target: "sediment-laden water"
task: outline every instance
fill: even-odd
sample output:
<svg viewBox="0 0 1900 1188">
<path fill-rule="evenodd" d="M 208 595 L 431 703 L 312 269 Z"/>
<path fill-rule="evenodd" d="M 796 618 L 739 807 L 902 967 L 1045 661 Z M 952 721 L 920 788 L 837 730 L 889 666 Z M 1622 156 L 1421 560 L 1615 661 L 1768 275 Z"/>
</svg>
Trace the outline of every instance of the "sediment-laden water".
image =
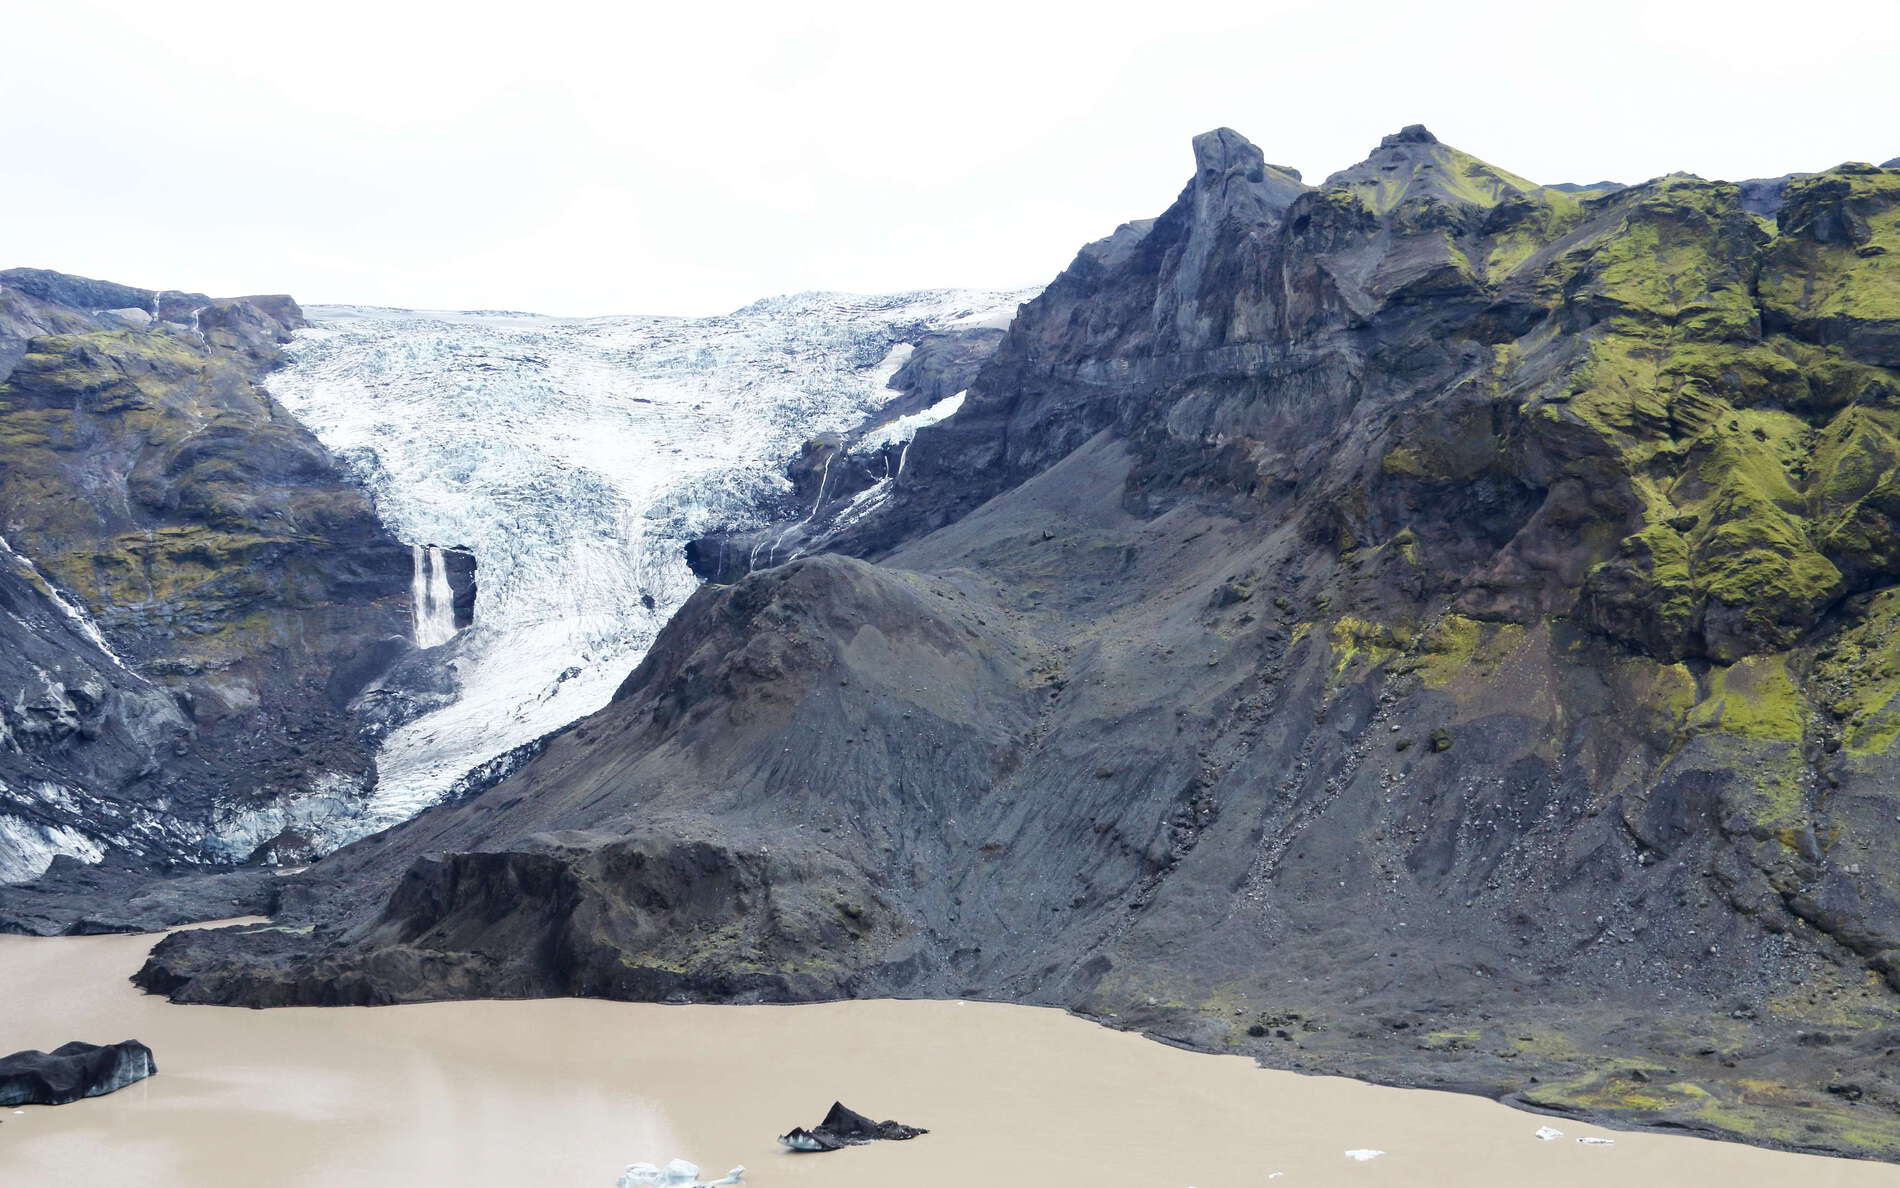
<svg viewBox="0 0 1900 1188">
<path fill-rule="evenodd" d="M 61 1107 L 0 1112 L 0 1183 L 28 1188 L 139 1185 L 143 1188 L 451 1188 L 610 1188 L 626 1163 L 685 1157 L 715 1176 L 744 1163 L 749 1184 L 864 1188 L 1054 1185 L 1190 1188 L 1379 1184 L 1415 1188 L 1592 1188 L 1900 1185 L 1900 1167 L 1773 1152 L 1685 1137 L 1613 1132 L 1519 1112 L 1479 1098 L 1259 1070 L 1243 1059 L 1188 1053 L 1046 1009 L 975 1003 L 873 1001 L 794 1007 L 674 1007 L 573 1000 L 263 1011 L 173 1006 L 127 983 L 153 937 L 21 938 L 0 936 L 0 1051 L 137 1038 L 153 1046 L 161 1073 L 116 1094 Z M 925 1137 L 818 1156 L 780 1152 L 775 1135 L 819 1120 L 835 1097 L 862 1111 L 932 1128 Z M 1565 1132 L 1549 1142 L 1535 1136 L 1546 1125 Z M 1347 1151 L 1385 1152 L 1361 1162 Z"/>
</svg>

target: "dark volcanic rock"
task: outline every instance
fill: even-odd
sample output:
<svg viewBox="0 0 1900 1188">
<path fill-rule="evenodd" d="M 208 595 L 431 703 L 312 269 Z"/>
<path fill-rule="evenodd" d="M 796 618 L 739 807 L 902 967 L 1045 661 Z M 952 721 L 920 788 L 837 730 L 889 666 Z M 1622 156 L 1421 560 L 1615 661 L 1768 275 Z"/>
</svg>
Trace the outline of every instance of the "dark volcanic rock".
<svg viewBox="0 0 1900 1188">
<path fill-rule="evenodd" d="M 477 572 L 478 562 L 474 553 L 465 547 L 444 547 L 443 558 L 453 597 L 454 623 L 458 630 L 470 626 L 474 620 L 478 589 Z"/>
<path fill-rule="evenodd" d="M 0 1059 L 0 1106 L 37 1105 L 59 1105 L 110 1093 L 157 1073 L 152 1051 L 139 1041 L 131 1040 L 104 1046 L 75 1042 L 64 1044 L 50 1053 L 33 1050 L 21 1051 Z"/>
<path fill-rule="evenodd" d="M 1736 183 L 1740 194 L 1740 201 L 1742 208 L 1752 214 L 1771 219 L 1778 217 L 1789 186 L 1794 180 L 1810 175 L 1802 174 L 1789 174 L 1775 178 L 1751 179 Z"/>
<path fill-rule="evenodd" d="M 826 1152 L 880 1140 L 902 1141 L 929 1133 L 926 1129 L 906 1125 L 891 1121 L 878 1122 L 835 1101 L 823 1121 L 811 1129 L 795 1128 L 779 1138 L 779 1142 L 791 1150 L 799 1152 Z"/>
<path fill-rule="evenodd" d="M 918 433 L 877 509 L 818 536 L 824 550 L 695 594 L 611 703 L 485 791 L 327 858 L 283 888 L 282 930 L 190 933 L 160 945 L 140 980 L 183 1001 L 272 1005 L 544 992 L 725 1000 L 938 994 L 1054 1004 L 1191 1045 L 1305 1069 L 1479 1091 L 1549 1109 L 1798 1146 L 1900 1155 L 1900 1090 L 1887 1055 L 1899 1030 L 1900 867 L 1900 376 L 1894 356 L 1900 175 L 1852 165 L 1790 181 L 1772 235 L 1733 185 L 1677 175 L 1603 194 L 1546 190 L 1410 128 L 1312 188 L 1228 131 L 1197 138 L 1194 178 L 1170 210 L 1091 245 L 1015 320 L 953 417 Z M 820 441 L 800 465 L 821 483 L 833 447 Z"/>
<path fill-rule="evenodd" d="M 0 273 L 0 598 L 9 614 L 0 620 L 0 881 L 33 876 L 53 854 L 111 855 L 127 864 L 240 861 L 285 828 L 321 829 L 323 820 L 345 814 L 368 780 L 370 743 L 356 732 L 351 701 L 405 647 L 409 632 L 410 558 L 324 448 L 257 385 L 303 317 L 293 300 L 276 296 L 217 299 L 182 292 L 145 290 L 36 270 Z"/>
<path fill-rule="evenodd" d="M 276 872 L 258 868 L 156 875 L 146 871 L 112 866 L 91 866 L 65 855 L 54 858 L 46 873 L 32 882 L 0 886 L 0 932 L 41 936 L 153 932 L 192 923 L 271 912 L 275 901 Z"/>
</svg>

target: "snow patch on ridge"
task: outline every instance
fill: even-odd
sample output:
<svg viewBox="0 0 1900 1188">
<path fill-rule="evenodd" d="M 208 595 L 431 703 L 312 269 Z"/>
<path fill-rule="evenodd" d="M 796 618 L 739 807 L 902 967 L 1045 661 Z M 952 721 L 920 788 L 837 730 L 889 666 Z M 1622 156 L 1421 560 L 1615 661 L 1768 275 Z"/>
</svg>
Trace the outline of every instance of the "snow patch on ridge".
<svg viewBox="0 0 1900 1188">
<path fill-rule="evenodd" d="M 1006 316 L 1033 292 L 931 291 L 879 297 L 813 293 L 774 298 L 713 318 L 624 317 L 568 319 L 517 313 L 439 313 L 360 307 L 312 307 L 269 390 L 357 473 L 395 534 L 410 542 L 450 542 L 473 549 L 480 570 L 476 620 L 441 648 L 462 686 L 459 700 L 394 730 L 383 742 L 362 834 L 402 820 L 443 797 L 470 770 L 602 707 L 647 650 L 658 630 L 698 584 L 684 562 L 684 543 L 715 528 L 741 526 L 753 507 L 790 489 L 783 467 L 802 440 L 859 425 L 889 399 L 888 383 L 910 354 L 908 340 L 931 330 Z"/>
</svg>

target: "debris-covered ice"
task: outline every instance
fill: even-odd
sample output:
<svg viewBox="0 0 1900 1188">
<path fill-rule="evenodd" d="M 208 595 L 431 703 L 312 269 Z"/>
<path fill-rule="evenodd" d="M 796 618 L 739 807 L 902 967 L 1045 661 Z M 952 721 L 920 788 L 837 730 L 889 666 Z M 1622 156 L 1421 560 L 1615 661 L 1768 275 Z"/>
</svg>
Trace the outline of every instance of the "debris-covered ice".
<svg viewBox="0 0 1900 1188">
<path fill-rule="evenodd" d="M 778 1138 L 781 1145 L 795 1152 L 828 1152 L 880 1140 L 907 1140 L 929 1133 L 924 1129 L 888 1120 L 880 1122 L 835 1102 L 823 1121 L 809 1130 L 798 1126 Z"/>
<path fill-rule="evenodd" d="M 725 1177 L 710 1181 L 700 1181 L 700 1167 L 687 1161 L 675 1158 L 662 1167 L 649 1163 L 630 1164 L 617 1182 L 617 1188 L 714 1188 L 718 1186 L 741 1184 L 744 1170 L 743 1166 L 733 1168 Z"/>
</svg>

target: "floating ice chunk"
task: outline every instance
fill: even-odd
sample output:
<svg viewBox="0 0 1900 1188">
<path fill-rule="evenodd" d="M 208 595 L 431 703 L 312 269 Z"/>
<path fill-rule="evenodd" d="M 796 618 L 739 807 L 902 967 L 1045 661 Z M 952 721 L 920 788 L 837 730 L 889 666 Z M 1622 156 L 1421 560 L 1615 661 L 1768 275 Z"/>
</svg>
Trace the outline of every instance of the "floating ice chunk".
<svg viewBox="0 0 1900 1188">
<path fill-rule="evenodd" d="M 1613 1145 L 1615 1140 L 1594 1136 L 1580 1137 L 1577 1141 L 1582 1144 L 1591 1145 Z"/>
<path fill-rule="evenodd" d="M 628 1165 L 617 1183 L 617 1188 L 716 1188 L 720 1186 L 741 1184 L 744 1170 L 743 1166 L 734 1167 L 725 1177 L 711 1181 L 700 1181 L 700 1167 L 687 1161 L 675 1158 L 662 1168 L 645 1162 Z"/>
<path fill-rule="evenodd" d="M 1539 1128 L 1535 1133 L 1535 1137 L 1546 1142 L 1554 1140 L 1563 1136 L 1563 1132 L 1547 1126 Z"/>
<path fill-rule="evenodd" d="M 1386 1152 L 1375 1149 L 1352 1149 L 1344 1152 L 1346 1158 L 1356 1161 L 1363 1162 L 1369 1161 L 1383 1156 Z"/>
</svg>

